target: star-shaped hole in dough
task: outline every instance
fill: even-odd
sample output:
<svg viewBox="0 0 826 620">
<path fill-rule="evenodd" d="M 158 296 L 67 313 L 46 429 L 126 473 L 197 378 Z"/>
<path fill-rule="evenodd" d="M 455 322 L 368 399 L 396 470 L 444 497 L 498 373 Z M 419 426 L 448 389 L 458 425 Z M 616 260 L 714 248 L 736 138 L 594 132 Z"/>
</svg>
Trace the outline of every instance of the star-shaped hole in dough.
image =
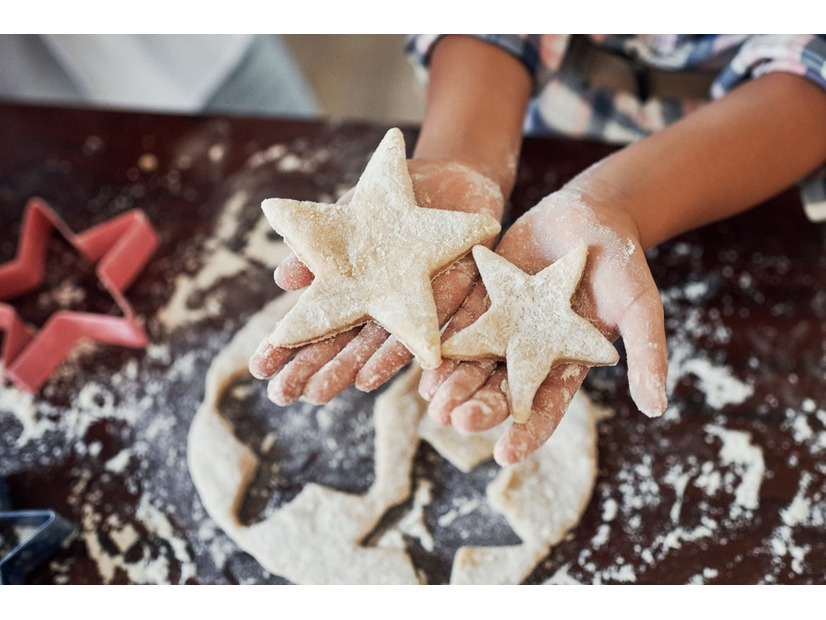
<svg viewBox="0 0 826 620">
<path fill-rule="evenodd" d="M 565 363 L 574 363 L 587 366 L 612 365 L 618 361 L 618 352 L 595 326 L 577 314 L 571 307 L 571 299 L 580 281 L 587 258 L 587 246 L 582 245 L 533 276 L 524 272 L 504 258 L 482 246 L 473 249 L 473 255 L 490 298 L 491 306 L 477 321 L 448 339 L 442 346 L 443 356 L 461 359 L 504 359 L 507 365 L 508 393 L 512 417 L 516 423 L 525 423 L 530 415 L 535 393 L 554 365 Z"/>
<path fill-rule="evenodd" d="M 500 229 L 499 223 L 489 215 L 420 207 L 416 204 L 412 182 L 407 167 L 404 140 L 400 129 L 390 129 L 365 168 L 348 204 L 328 204 L 276 198 L 265 200 L 262 205 L 267 220 L 314 275 L 314 280 L 291 311 L 280 321 L 268 338 L 274 346 L 296 347 L 322 339 L 373 319 L 395 336 L 412 352 L 424 368 L 436 368 L 441 361 L 439 327 L 431 279 L 469 251 L 471 247 L 496 235 Z"/>
</svg>

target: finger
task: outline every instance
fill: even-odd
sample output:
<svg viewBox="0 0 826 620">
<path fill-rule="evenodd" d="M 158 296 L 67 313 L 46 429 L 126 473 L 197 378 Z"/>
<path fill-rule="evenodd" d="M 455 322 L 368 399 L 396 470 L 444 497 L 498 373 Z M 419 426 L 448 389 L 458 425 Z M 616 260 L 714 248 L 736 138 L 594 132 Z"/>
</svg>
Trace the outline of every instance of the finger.
<svg viewBox="0 0 826 620">
<path fill-rule="evenodd" d="M 278 265 L 274 273 L 274 278 L 277 285 L 284 290 L 297 290 L 309 286 L 314 277 L 312 273 L 295 254 L 291 253 Z"/>
<path fill-rule="evenodd" d="M 365 325 L 357 335 L 344 346 L 338 354 L 327 362 L 319 371 L 308 380 L 304 389 L 304 397 L 311 402 L 319 404 L 328 402 L 345 389 L 353 385 L 357 374 L 364 364 L 382 344 L 388 338 L 388 333 L 377 323 L 372 322 Z"/>
<path fill-rule="evenodd" d="M 464 303 L 455 313 L 441 336 L 443 341 L 472 323 L 486 311 L 488 305 L 486 290 L 482 282 L 477 282 L 471 291 Z M 434 397 L 435 393 L 460 364 L 455 360 L 445 359 L 441 365 L 435 369 L 423 371 L 419 386 L 419 393 L 426 400 L 431 401 Z"/>
<path fill-rule="evenodd" d="M 373 391 L 397 374 L 399 370 L 412 360 L 413 356 L 405 346 L 394 337 L 388 337 L 366 362 L 363 367 L 355 374 L 354 383 L 359 390 L 367 392 Z"/>
<path fill-rule="evenodd" d="M 486 381 L 496 368 L 497 362 L 492 360 L 485 360 L 481 361 L 461 363 L 436 392 L 428 407 L 428 413 L 435 422 L 442 425 L 447 425 L 451 423 L 451 413 L 458 406 L 470 398 Z"/>
<path fill-rule="evenodd" d="M 284 347 L 277 347 L 271 344 L 266 337 L 260 344 L 249 361 L 249 371 L 256 379 L 269 379 L 289 361 L 297 350 Z"/>
<path fill-rule="evenodd" d="M 294 402 L 302 395 L 307 380 L 320 368 L 331 359 L 357 334 L 357 327 L 328 339 L 305 346 L 298 351 L 293 358 L 269 383 L 267 389 L 268 398 L 274 403 L 281 406 L 285 406 Z"/>
<path fill-rule="evenodd" d="M 506 392 L 507 387 L 506 376 L 506 368 L 505 364 L 500 364 L 486 382 L 470 399 L 456 407 L 451 414 L 451 424 L 459 431 L 470 433 L 479 432 L 491 429 L 506 420 L 509 414 L 509 410 Z"/>
<path fill-rule="evenodd" d="M 572 365 L 563 365 L 553 369 L 546 380 L 539 389 L 534 399 L 531 415 L 525 423 L 521 424 L 514 423 L 494 446 L 494 460 L 502 466 L 510 465 L 521 461 L 547 441 L 556 429 L 588 371 L 587 367 Z"/>
<path fill-rule="evenodd" d="M 427 401 L 431 401 L 439 388 L 461 363 L 459 360 L 443 358 L 440 366 L 435 369 L 423 370 L 418 389 L 420 396 Z"/>
<path fill-rule="evenodd" d="M 456 314 L 475 282 L 478 274 L 472 256 L 468 255 L 456 262 L 447 270 L 435 278 L 432 284 L 438 322 L 440 327 Z M 356 386 L 363 391 L 373 391 L 397 374 L 399 370 L 412 360 L 413 356 L 405 346 L 394 337 L 390 337 L 370 358 L 356 377 Z"/>
<path fill-rule="evenodd" d="M 641 412 L 650 417 L 662 416 L 667 406 L 666 381 L 668 365 L 663 306 L 659 295 L 655 289 L 649 289 L 631 304 L 617 324 L 625 345 L 627 358 L 629 386 L 632 398 Z"/>
</svg>

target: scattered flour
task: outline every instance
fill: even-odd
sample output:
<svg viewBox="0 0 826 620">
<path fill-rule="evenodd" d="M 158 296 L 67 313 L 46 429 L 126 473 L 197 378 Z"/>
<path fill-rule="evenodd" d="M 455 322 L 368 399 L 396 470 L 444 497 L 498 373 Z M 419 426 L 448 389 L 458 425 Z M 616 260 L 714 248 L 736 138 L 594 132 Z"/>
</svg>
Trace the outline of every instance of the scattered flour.
<svg viewBox="0 0 826 620">
<path fill-rule="evenodd" d="M 163 397 L 160 385 L 141 385 L 143 368 L 134 362 L 112 372 L 109 384 L 90 380 L 66 406 L 56 406 L 5 384 L 0 388 L 0 420 L 12 419 L 12 437 L 6 444 L 31 451 L 43 465 L 62 461 L 70 451 L 98 462 L 98 469 L 79 468 L 70 480 L 68 502 L 79 516 L 79 537 L 105 583 L 183 583 L 198 576 L 194 556 L 204 553 L 220 568 L 239 551 L 197 504 L 191 506 L 200 526 L 187 537 L 177 531 L 175 510 L 152 483 L 154 472 L 144 471 L 144 456 L 153 445 L 162 444 L 182 422 Z M 599 485 L 592 501 L 597 503 L 599 517 L 589 543 L 560 565 L 545 584 L 578 584 L 583 568 L 590 583 L 633 583 L 642 579 L 642 573 L 690 544 L 715 541 L 747 526 L 761 504 L 761 490 L 768 476 L 759 436 L 727 427 L 722 417 L 703 429 L 718 455 L 709 459 L 690 454 L 674 454 L 665 475 L 655 479 L 655 463 L 644 455 L 639 462 L 620 466 L 615 478 Z M 170 332 L 215 315 L 222 305 L 213 293 L 223 280 L 236 276 L 255 263 L 273 268 L 288 254 L 284 245 L 273 238 L 263 217 L 253 226 L 240 250 L 230 251 L 227 244 L 238 236 L 239 215 L 250 199 L 241 189 L 230 196 L 214 232 L 199 257 L 193 253 L 189 272 L 178 276 L 170 302 L 160 311 L 160 327 Z M 669 390 L 689 375 L 711 409 L 746 403 L 754 388 L 693 344 L 703 338 L 724 344 L 732 336 L 716 315 L 697 307 L 710 292 L 707 282 L 695 282 L 663 291 L 665 306 L 682 304 L 670 350 Z M 825 472 L 801 472 L 795 497 L 778 511 L 768 550 L 773 568 L 762 581 L 775 582 L 785 569 L 801 575 L 813 551 L 805 533 L 826 526 L 826 489 L 817 483 Z M 805 399 L 798 408 L 785 410 L 786 429 L 793 447 L 820 455 L 826 448 L 826 412 L 812 399 Z M 433 549 L 434 540 L 423 517 L 432 500 L 432 487 L 425 480 L 416 487 L 412 508 L 381 538 L 381 544 L 401 549 L 404 536 L 415 538 L 424 549 Z M 194 381 L 210 356 L 210 351 L 183 354 L 155 341 L 147 350 L 146 363 L 167 366 L 169 380 L 184 383 Z M 280 171 L 315 171 L 329 156 L 323 151 L 310 159 L 300 157 L 286 145 L 277 145 L 250 158 L 247 169 L 274 163 Z M 126 489 L 135 500 L 134 515 L 110 514 L 104 517 L 101 508 L 107 497 L 105 480 L 124 474 Z M 135 431 L 127 446 L 105 455 L 102 444 L 89 436 L 99 423 L 119 425 Z M 617 558 L 607 567 L 596 560 L 597 551 L 609 549 L 614 535 L 640 540 L 636 558 Z M 439 527 L 449 527 L 480 508 L 481 501 L 460 499 L 436 521 Z M 646 540 L 647 513 L 663 505 L 671 521 Z M 313 409 L 319 427 L 329 426 L 339 412 L 334 405 Z M 72 560 L 51 563 L 56 582 L 69 582 Z M 718 568 L 708 567 L 689 577 L 688 583 L 707 583 L 720 577 Z M 75 289 L 60 289 L 53 296 L 57 303 L 75 303 L 79 297 Z M 711 512 L 703 499 L 729 498 L 726 513 Z M 261 437 L 260 454 L 266 454 L 277 444 L 278 432 Z M 54 434 L 63 446 L 55 454 L 37 448 Z M 218 164 L 224 155 L 220 144 L 210 147 L 209 158 Z M 331 444 L 332 459 L 344 459 L 341 449 Z M 170 470 L 182 453 L 169 450 Z M 195 295 L 203 295 L 204 302 L 189 308 Z M 91 347 L 75 353 L 75 360 L 96 349 Z M 748 278 L 740 275 L 737 283 L 747 288 Z M 690 245 L 673 250 L 693 254 Z M 693 506 L 688 499 L 699 493 L 700 501 Z M 673 408 L 665 421 L 680 416 Z"/>
<path fill-rule="evenodd" d="M 809 543 L 797 542 L 800 536 L 812 528 L 823 528 L 826 523 L 826 506 L 823 489 L 815 486 L 814 476 L 809 472 L 805 471 L 800 474 L 797 492 L 791 503 L 780 511 L 781 523 L 772 531 L 771 544 L 773 555 L 773 564 L 778 572 L 783 570 L 786 561 L 794 573 L 799 574 L 803 572 L 805 559 L 812 549 Z M 770 582 L 773 580 L 767 577 L 766 581 Z"/>
<path fill-rule="evenodd" d="M 450 510 L 439 517 L 436 521 L 440 527 L 448 527 L 458 518 L 470 514 L 479 508 L 483 503 L 478 499 L 474 499 L 468 500 L 464 498 L 454 498 L 452 501 L 453 506 Z"/>
<path fill-rule="evenodd" d="M 711 568 L 704 568 L 701 574 L 695 575 L 689 579 L 688 583 L 691 585 L 701 585 L 706 583 L 710 580 L 714 579 L 719 575 L 719 571 L 715 569 Z"/>
<path fill-rule="evenodd" d="M 123 472 L 130 461 L 133 458 L 134 452 L 132 448 L 127 448 L 120 451 L 117 455 L 110 459 L 104 464 L 104 468 L 109 471 L 117 473 L 119 472 Z"/>
<path fill-rule="evenodd" d="M 714 409 L 720 409 L 726 406 L 745 402 L 754 393 L 754 388 L 735 377 L 730 367 L 712 362 L 705 351 L 699 350 L 695 344 L 698 340 L 708 339 L 721 344 L 727 343 L 731 336 L 730 329 L 721 322 L 720 317 L 716 312 L 707 312 L 699 305 L 708 293 L 709 287 L 707 282 L 688 282 L 683 285 L 664 290 L 661 294 L 667 315 L 671 316 L 667 325 L 674 329 L 669 338 L 669 367 L 667 381 L 668 389 L 670 393 L 679 381 L 690 375 L 697 378 L 697 388 L 704 396 L 707 404 Z"/>
<path fill-rule="evenodd" d="M 195 576 L 195 568 L 185 540 L 175 535 L 175 529 L 166 514 L 151 503 L 146 496 L 142 496 L 136 515 L 140 521 L 146 528 L 150 537 L 156 537 L 166 542 L 170 548 L 181 568 L 179 583 L 185 583 L 189 579 Z M 160 580 L 155 580 L 154 583 L 159 583 L 163 581 L 163 575 Z"/>
<path fill-rule="evenodd" d="M 109 537 L 114 543 L 121 553 L 127 553 L 140 539 L 140 535 L 132 524 L 127 523 L 120 529 L 112 528 L 109 533 Z"/>
<path fill-rule="evenodd" d="M 247 162 L 248 167 L 253 168 L 261 167 L 274 163 L 280 172 L 300 172 L 304 174 L 311 174 L 317 171 L 319 167 L 329 160 L 331 153 L 329 149 L 317 149 L 309 153 L 302 153 L 302 146 L 298 144 L 291 145 L 281 144 L 276 144 L 265 150 L 255 153 Z"/>
<path fill-rule="evenodd" d="M 604 581 L 612 583 L 634 583 L 638 580 L 633 567 L 628 564 L 622 563 L 622 558 L 618 558 L 618 564 L 600 572 L 594 582 L 594 585 L 598 585 Z"/>
<path fill-rule="evenodd" d="M 221 305 L 208 303 L 197 308 L 189 306 L 189 301 L 194 293 L 204 291 L 216 286 L 221 280 L 232 277 L 243 271 L 247 266 L 247 261 L 243 258 L 225 248 L 218 248 L 212 252 L 206 262 L 195 276 L 180 275 L 176 280 L 175 292 L 168 302 L 158 313 L 158 318 L 169 330 L 189 323 L 196 322 L 205 318 L 219 314 L 221 310 Z"/>
<path fill-rule="evenodd" d="M 10 384 L 5 383 L 0 391 L 0 411 L 6 411 L 13 412 L 22 428 L 17 440 L 17 446 L 22 446 L 42 435 L 48 425 L 48 421 L 38 417 L 34 399 L 32 395 L 21 390 Z M 0 369 L 0 377 L 2 374 L 2 369 Z"/>
<path fill-rule="evenodd" d="M 270 237 L 272 229 L 266 219 L 262 216 L 249 236 L 246 245 L 243 250 L 243 254 L 247 259 L 259 262 L 273 269 L 283 260 L 289 255 L 289 248 L 279 240 L 274 242 Z"/>
<path fill-rule="evenodd" d="M 568 573 L 569 566 L 566 565 L 559 568 L 549 579 L 544 582 L 547 585 L 581 585 L 583 584 Z"/>
<path fill-rule="evenodd" d="M 754 390 L 752 386 L 746 384 L 734 377 L 730 368 L 713 365 L 708 359 L 690 358 L 677 365 L 676 373 L 683 376 L 690 374 L 695 376 L 700 380 L 699 388 L 704 394 L 708 405 L 715 409 L 720 409 L 730 404 L 740 404 L 753 394 Z"/>
<path fill-rule="evenodd" d="M 742 479 L 735 492 L 736 503 L 732 506 L 732 511 L 740 507 L 746 510 L 755 510 L 759 504 L 759 495 L 765 472 L 765 466 L 762 450 L 751 442 L 751 434 L 747 432 L 726 429 L 715 425 L 706 425 L 706 432 L 722 440 L 723 444 L 720 454 L 723 465 L 732 465 Z"/>
<path fill-rule="evenodd" d="M 0 386 L 0 432 L 3 446 L 13 446 L 23 467 L 67 466 L 67 501 L 78 529 L 78 540 L 104 583 L 183 583 L 196 576 L 195 553 L 202 552 L 219 566 L 238 550 L 207 517 L 196 499 L 185 522 L 197 521 L 199 537 L 185 536 L 176 528 L 175 507 L 166 499 L 182 486 L 191 493 L 191 483 L 182 456 L 181 412 L 190 393 L 201 381 L 212 350 L 192 350 L 186 347 L 189 327 L 222 311 L 221 282 L 260 264 L 272 268 L 289 253 L 283 243 L 273 236 L 263 216 L 249 225 L 249 177 L 269 174 L 273 164 L 284 170 L 303 158 L 284 147 L 267 155 L 287 158 L 285 163 L 271 160 L 269 169 L 257 170 L 254 156 L 227 186 L 231 189 L 209 237 L 180 249 L 185 272 L 177 277 L 169 301 L 147 325 L 153 340 L 142 354 L 91 376 L 81 388 L 67 396 L 65 386 L 75 383 L 78 369 L 103 358 L 101 346 L 87 341 L 78 344 L 37 397 L 4 382 Z M 171 169 L 164 178 L 173 194 L 185 193 L 181 171 L 199 166 L 200 151 L 210 166 L 220 166 L 226 155 L 226 135 L 218 127 L 213 134 L 188 144 L 175 160 L 179 167 Z M 60 308 L 84 302 L 86 291 L 74 283 L 65 282 L 37 299 Z M 71 583 L 74 568 L 85 561 L 74 558 L 49 562 L 55 582 Z M 298 167 L 303 171 L 319 167 L 329 156 L 329 152 L 317 150 Z M 161 163 L 149 152 L 139 162 L 134 174 L 154 171 Z M 83 148 L 88 154 L 99 150 L 101 141 L 92 135 Z M 184 343 L 172 346 L 176 329 Z M 10 471 L 2 458 L 0 476 Z M 151 463 L 160 463 L 161 470 L 150 470 Z M 213 347 L 221 346 L 220 332 Z"/>
</svg>

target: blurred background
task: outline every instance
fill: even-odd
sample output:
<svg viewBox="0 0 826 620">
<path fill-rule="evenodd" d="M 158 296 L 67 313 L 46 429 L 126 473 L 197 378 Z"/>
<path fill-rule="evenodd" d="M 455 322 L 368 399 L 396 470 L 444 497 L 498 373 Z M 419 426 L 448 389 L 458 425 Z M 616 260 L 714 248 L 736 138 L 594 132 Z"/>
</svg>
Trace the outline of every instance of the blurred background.
<svg viewBox="0 0 826 620">
<path fill-rule="evenodd" d="M 423 110 L 423 91 L 404 52 L 405 35 L 216 35 L 0 34 L 0 101 L 98 107 L 159 112 L 229 114 L 255 116 L 324 117 L 403 124 L 420 122 Z"/>
<path fill-rule="evenodd" d="M 330 117 L 383 122 L 420 123 L 423 112 L 423 90 L 414 73 L 413 66 L 404 54 L 405 35 L 282 35 L 313 90 L 324 113 Z"/>
</svg>

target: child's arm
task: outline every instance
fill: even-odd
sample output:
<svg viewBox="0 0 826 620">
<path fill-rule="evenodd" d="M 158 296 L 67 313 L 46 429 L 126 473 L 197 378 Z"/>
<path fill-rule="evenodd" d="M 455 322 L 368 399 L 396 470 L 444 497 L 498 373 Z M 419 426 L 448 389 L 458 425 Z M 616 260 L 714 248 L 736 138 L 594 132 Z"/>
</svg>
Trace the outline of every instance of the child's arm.
<svg viewBox="0 0 826 620">
<path fill-rule="evenodd" d="M 501 220 L 505 199 L 513 186 L 525 112 L 531 89 L 531 79 L 526 69 L 515 58 L 492 45 L 472 38 L 447 36 L 438 42 L 432 56 L 427 112 L 409 168 L 419 205 L 488 212 Z M 287 404 L 303 396 L 312 402 L 326 402 L 354 383 L 362 389 L 373 390 L 390 378 L 411 359 L 409 352 L 374 322 L 359 330 L 351 330 L 334 338 L 302 347 L 294 356 L 292 350 L 263 346 L 250 361 L 250 371 L 261 379 L 278 373 L 270 383 L 268 393 L 271 399 L 280 404 Z M 444 322 L 455 312 L 473 285 L 477 274 L 471 257 L 434 279 L 434 295 L 440 320 Z M 276 270 L 276 282 L 285 289 L 301 288 L 311 283 L 312 275 L 295 257 L 290 257 Z"/>
<path fill-rule="evenodd" d="M 607 199 L 629 214 L 638 226 L 643 247 L 648 248 L 679 233 L 742 211 L 770 197 L 799 180 L 826 160 L 826 91 L 807 79 L 787 73 L 772 73 L 747 83 L 662 131 L 624 149 L 605 161 L 593 174 L 583 176 L 581 180 L 599 183 L 608 194 Z"/>
<path fill-rule="evenodd" d="M 584 240 L 592 250 L 577 302 L 578 310 L 598 325 L 608 337 L 623 336 L 627 352 L 631 393 L 639 408 L 650 415 L 660 414 L 666 406 L 665 381 L 667 363 L 661 301 L 641 251 L 681 232 L 743 211 L 794 183 L 826 160 L 826 91 L 796 74 L 772 73 L 747 83 L 661 132 L 625 148 L 578 176 L 563 190 L 546 198 L 519 220 L 506 234 L 496 250 L 526 271 L 536 272 Z M 464 363 L 450 375 L 452 363 L 423 377 L 422 391 L 431 398 L 430 415 L 468 430 L 481 430 L 507 418 L 507 405 L 501 390 L 502 368 L 491 365 Z M 495 456 L 501 464 L 516 462 L 545 442 L 555 428 L 588 369 L 564 368 L 554 371 L 537 394 L 532 415 L 525 425 L 515 425 L 497 446 Z M 479 304 L 456 318 L 467 321 L 484 310 Z"/>
</svg>

